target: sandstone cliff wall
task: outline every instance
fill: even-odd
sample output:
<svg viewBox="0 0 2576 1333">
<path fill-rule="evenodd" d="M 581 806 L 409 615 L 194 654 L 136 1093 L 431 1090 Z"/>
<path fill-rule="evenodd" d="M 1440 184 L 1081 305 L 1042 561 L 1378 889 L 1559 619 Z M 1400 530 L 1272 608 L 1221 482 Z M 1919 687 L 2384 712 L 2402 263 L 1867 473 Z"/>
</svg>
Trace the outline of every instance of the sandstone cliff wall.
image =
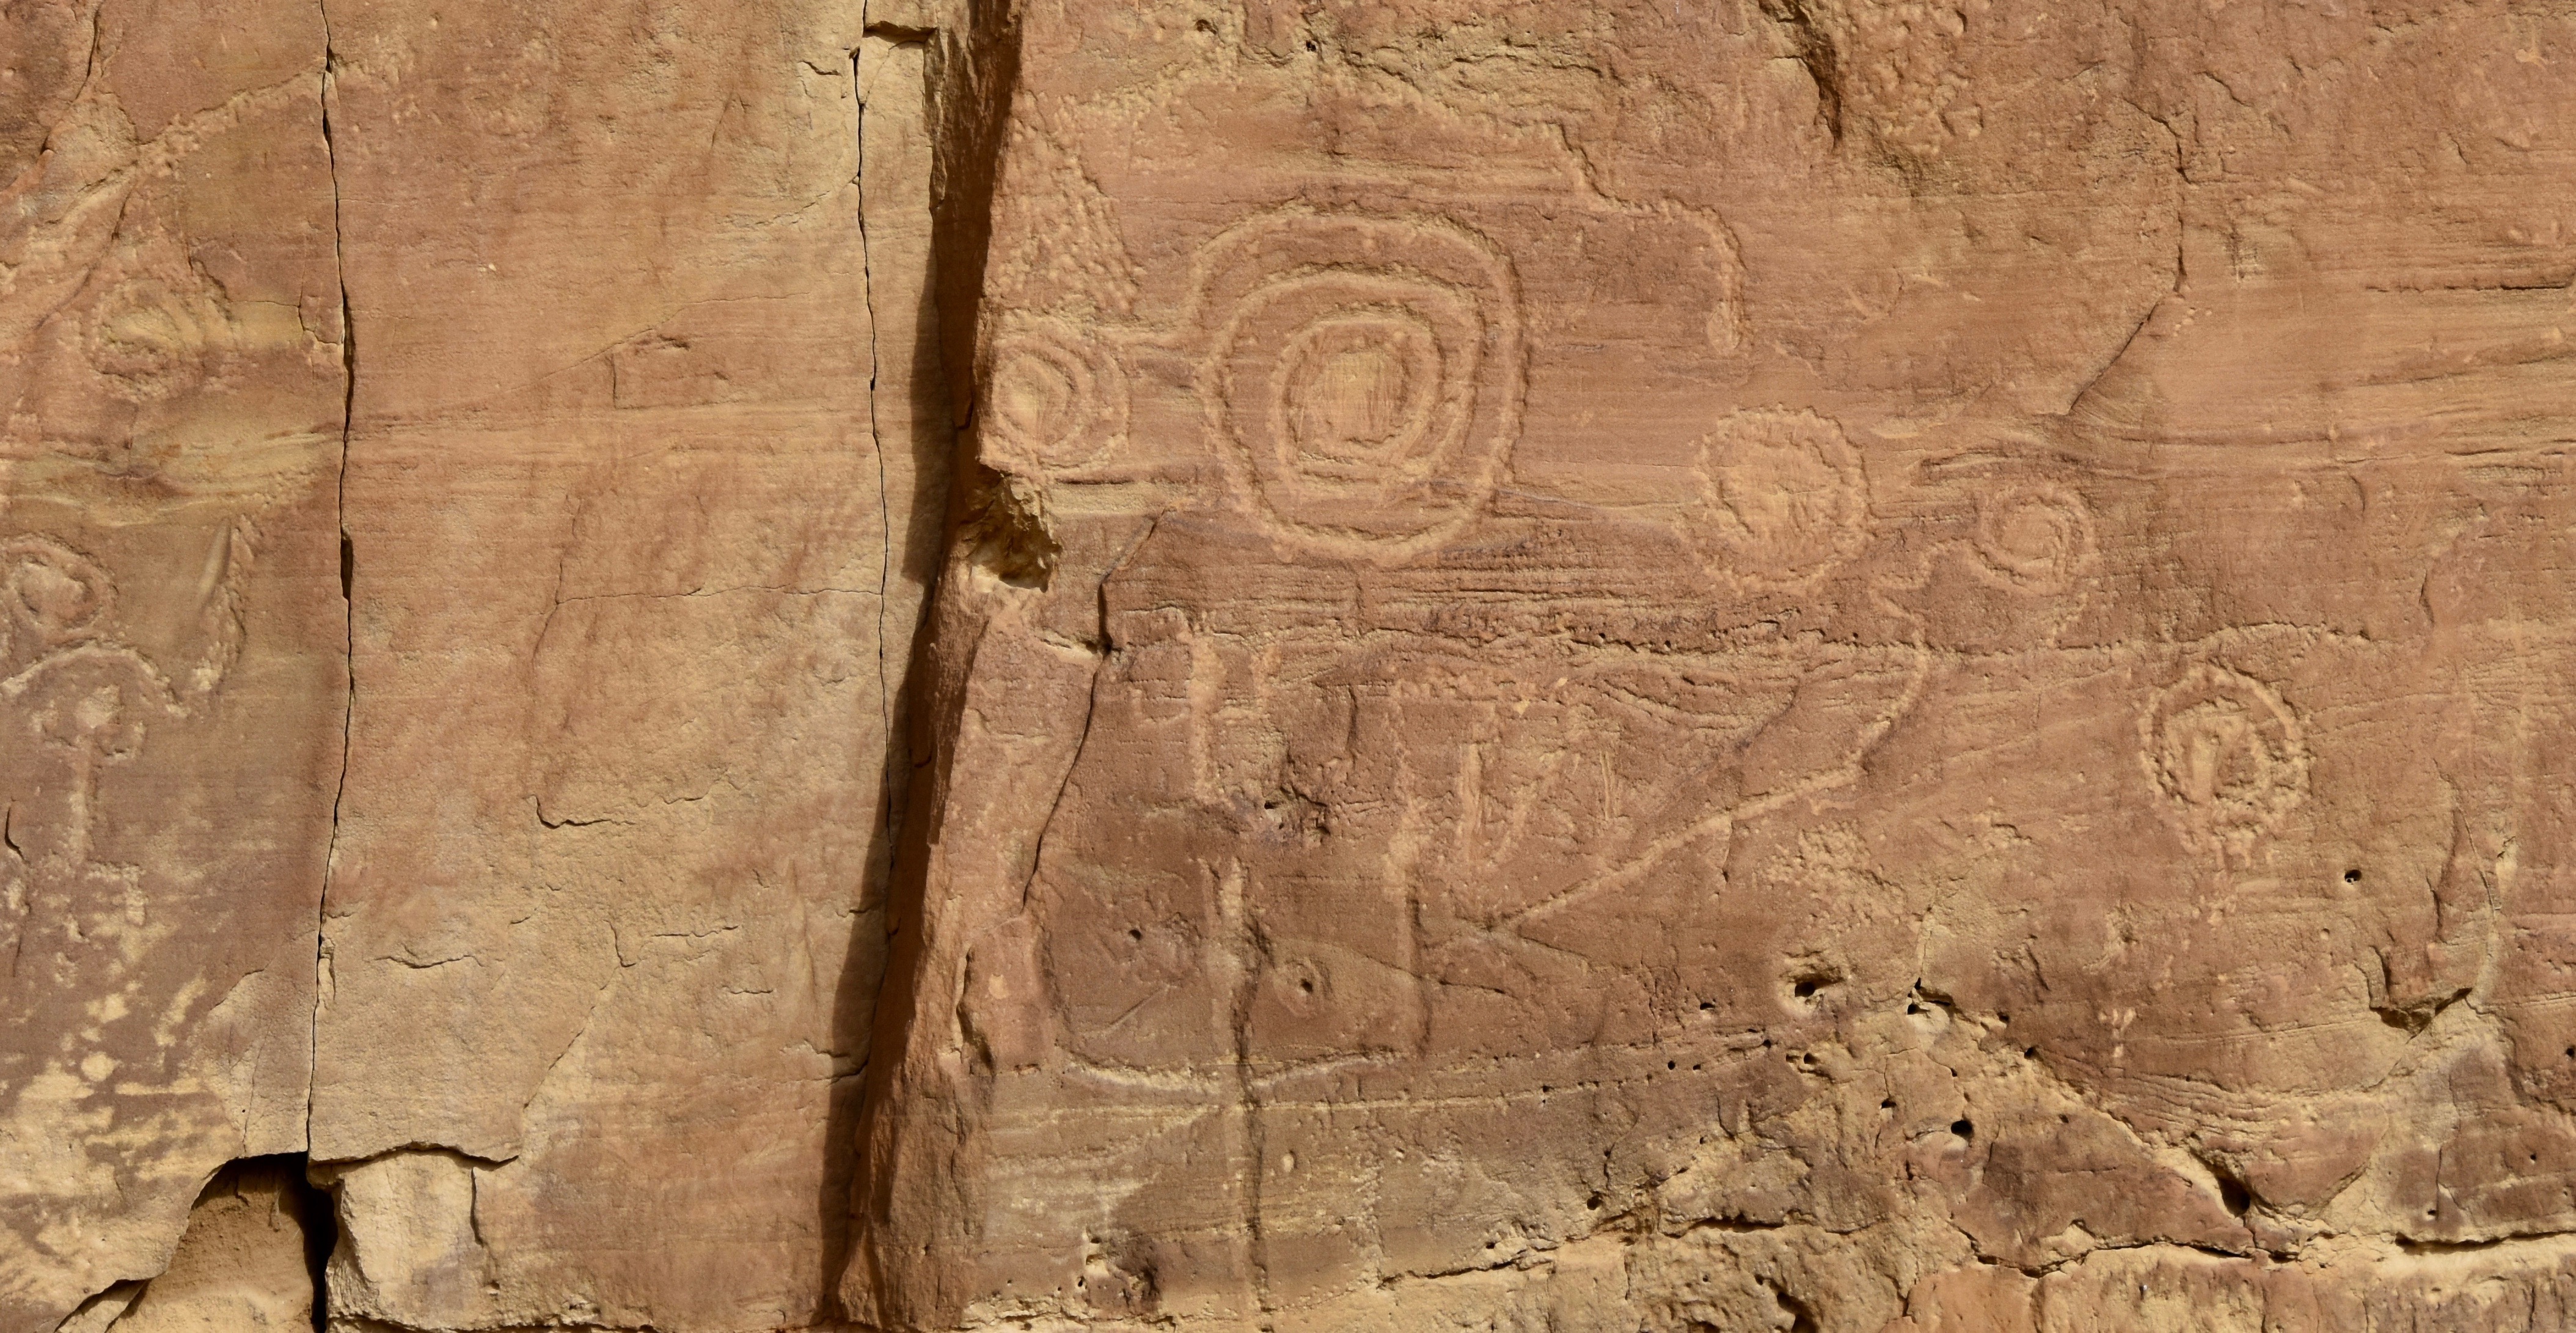
<svg viewBox="0 0 2576 1333">
<path fill-rule="evenodd" d="M 2576 1323 L 2576 944 L 2569 934 L 2576 519 L 2576 11 L 2534 0 L 2169 5 L 2100 0 L 639 0 L 290 5 L 36 0 L 0 9 L 0 833 L 10 1026 L 0 1045 L 0 1308 L 10 1328 L 767 1329 L 2559 1329 Z"/>
</svg>

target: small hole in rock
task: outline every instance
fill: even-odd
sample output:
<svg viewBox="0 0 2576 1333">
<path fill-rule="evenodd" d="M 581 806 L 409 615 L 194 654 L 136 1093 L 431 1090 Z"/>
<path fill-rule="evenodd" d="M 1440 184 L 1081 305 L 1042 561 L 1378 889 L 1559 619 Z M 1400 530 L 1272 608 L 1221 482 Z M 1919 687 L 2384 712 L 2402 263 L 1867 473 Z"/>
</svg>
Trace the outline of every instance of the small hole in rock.
<svg viewBox="0 0 2576 1333">
<path fill-rule="evenodd" d="M 2357 884 L 2363 880 L 2363 871 L 2358 868 L 2349 868 L 2342 874 L 2343 881 L 2348 884 Z"/>
<path fill-rule="evenodd" d="M 1962 1138 L 1972 1138 L 1974 1133 L 1974 1127 L 1971 1121 L 1964 1119 L 1953 1122 L 1950 1128 L 1953 1134 Z"/>
<path fill-rule="evenodd" d="M 1896 1105 L 1894 1098 L 1889 1098 L 1881 1100 L 1880 1107 L 1883 1110 L 1893 1110 Z"/>
<path fill-rule="evenodd" d="M 1301 978 L 1298 984 L 1301 993 L 1311 995 L 1315 989 L 1315 982 L 1310 978 Z"/>
<path fill-rule="evenodd" d="M 1588 1197 L 1585 1207 L 1589 1210 L 1597 1211 L 1603 1207 L 1603 1197 L 1596 1193 Z"/>
<path fill-rule="evenodd" d="M 1677 1069 L 1677 1061 L 1671 1060 L 1667 1060 L 1667 1069 L 1672 1070 Z"/>
<path fill-rule="evenodd" d="M 1140 942 L 1143 938 L 1143 931 L 1139 928 L 1131 928 L 1127 933 L 1131 941 Z"/>
</svg>

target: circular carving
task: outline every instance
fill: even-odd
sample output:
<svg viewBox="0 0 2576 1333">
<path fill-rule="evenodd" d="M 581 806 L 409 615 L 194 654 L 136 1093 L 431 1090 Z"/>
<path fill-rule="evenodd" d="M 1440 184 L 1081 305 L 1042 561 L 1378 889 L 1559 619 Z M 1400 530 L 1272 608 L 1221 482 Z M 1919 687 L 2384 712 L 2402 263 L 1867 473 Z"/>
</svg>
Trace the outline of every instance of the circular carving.
<svg viewBox="0 0 2576 1333">
<path fill-rule="evenodd" d="M 1809 412 L 1744 411 L 1731 414 L 1702 442 L 1695 491 L 1686 506 L 1685 535 L 1711 571 L 1756 584 L 1785 585 L 1809 580 L 1856 555 L 1866 537 L 1866 496 L 1859 456 L 1836 423 Z"/>
<path fill-rule="evenodd" d="M 1126 384 L 1115 357 L 1095 340 L 1082 340 L 1052 328 L 1029 326 L 1007 331 L 996 340 L 985 382 L 984 432 L 990 461 L 1049 473 L 1073 470 L 1097 461 L 1124 437 L 1127 418 Z"/>
<path fill-rule="evenodd" d="M 1299 332 L 1282 355 L 1269 396 L 1276 419 L 1270 423 L 1278 467 L 1315 477 L 1361 482 L 1399 467 L 1418 451 L 1433 424 L 1442 369 L 1435 331 L 1403 311 L 1351 313 L 1322 321 Z"/>
<path fill-rule="evenodd" d="M 2156 694 L 2140 722 L 2144 761 L 2151 781 L 2166 799 L 2169 814 L 2186 836 L 2240 856 L 2306 798 L 2309 758 L 2296 716 L 2271 690 L 2249 677 L 2204 663 Z"/>
<path fill-rule="evenodd" d="M 1290 214 L 1247 222 L 1218 239 L 1203 260 L 1199 316 L 1213 325 L 1201 385 L 1213 433 L 1248 506 L 1282 537 L 1306 546 L 1391 559 L 1414 555 L 1451 537 L 1479 514 L 1493 492 L 1520 424 L 1523 356 L 1517 293 L 1509 263 L 1490 244 L 1446 220 L 1340 214 Z"/>
<path fill-rule="evenodd" d="M 2036 596 L 2068 592 L 2093 566 L 2097 550 L 2091 511 L 2075 493 L 2061 486 L 2043 483 L 2009 487 L 1982 498 L 1974 542 L 1979 571 L 1995 582 Z"/>
<path fill-rule="evenodd" d="M 59 543 L 40 537 L 20 537 L 0 544 L 0 607 L 15 624 L 29 630 L 44 644 L 57 645 L 95 635 L 114 604 L 114 586 L 100 566 Z"/>
</svg>

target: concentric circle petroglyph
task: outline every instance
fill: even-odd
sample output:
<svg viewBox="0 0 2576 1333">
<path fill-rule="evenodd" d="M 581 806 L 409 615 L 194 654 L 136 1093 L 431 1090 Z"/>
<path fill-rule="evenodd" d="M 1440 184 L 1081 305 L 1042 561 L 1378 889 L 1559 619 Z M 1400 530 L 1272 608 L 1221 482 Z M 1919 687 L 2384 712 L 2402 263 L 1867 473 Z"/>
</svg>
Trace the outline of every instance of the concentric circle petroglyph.
<svg viewBox="0 0 2576 1333">
<path fill-rule="evenodd" d="M 2154 695 L 2140 720 L 2142 756 L 2150 780 L 2165 799 L 2168 816 L 2188 839 L 2240 857 L 2306 798 L 2309 758 L 2298 718 L 2274 692 L 2246 675 L 2203 663 Z"/>
<path fill-rule="evenodd" d="M 1479 513 L 1491 495 L 1519 428 L 1523 389 L 1522 342 L 1516 285 L 1509 262 L 1492 245 L 1453 222 L 1419 217 L 1294 213 L 1254 219 L 1224 234 L 1203 254 L 1197 305 L 1208 343 L 1200 385 L 1210 424 L 1240 495 L 1269 528 L 1300 545 L 1386 559 L 1410 557 L 1452 536 Z"/>
<path fill-rule="evenodd" d="M 982 420 L 987 459 L 997 465 L 1043 472 L 1069 471 L 1096 462 L 1125 437 L 1128 408 L 1126 383 L 1114 353 L 1098 339 L 1084 339 L 1050 325 L 1028 324 L 1004 331 L 994 342 L 987 376 Z"/>
<path fill-rule="evenodd" d="M 1758 410 L 1733 413 L 1701 442 L 1695 488 L 1685 505 L 1683 533 L 1710 572 L 1756 585 L 1791 585 L 1817 576 L 1855 555 L 1865 540 L 1866 498 L 1859 457 L 1837 424 L 1811 412 Z"/>
<path fill-rule="evenodd" d="M 2045 483 L 2008 486 L 1981 498 L 1974 541 L 1977 569 L 1991 581 L 2033 595 L 2065 593 L 2095 567 L 2097 549 L 2093 518 L 2083 500 L 2066 487 Z"/>
<path fill-rule="evenodd" d="M 60 645 L 95 633 L 113 607 L 114 586 L 100 566 L 61 544 L 42 537 L 24 536 L 0 542 L 0 610 L 5 610 L 10 629 L 27 631 L 41 644 Z"/>
</svg>

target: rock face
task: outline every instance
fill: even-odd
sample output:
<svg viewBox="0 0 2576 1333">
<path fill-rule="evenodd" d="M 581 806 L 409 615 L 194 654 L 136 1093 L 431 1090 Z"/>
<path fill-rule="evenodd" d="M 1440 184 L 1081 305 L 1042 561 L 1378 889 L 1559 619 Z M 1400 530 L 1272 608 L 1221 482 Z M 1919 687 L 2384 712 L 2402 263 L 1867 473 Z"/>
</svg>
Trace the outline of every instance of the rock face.
<svg viewBox="0 0 2576 1333">
<path fill-rule="evenodd" d="M 405 1327 L 480 1328 L 561 1321 L 716 1331 L 813 1322 L 848 1186 L 827 1143 L 852 1131 L 833 1097 L 859 1066 L 881 948 L 889 715 L 930 566 L 950 443 L 927 455 L 871 417 L 879 348 L 910 336 L 906 311 L 876 321 L 860 192 L 855 6 L 791 1 L 752 7 L 333 5 L 332 111 L 351 319 L 359 340 L 344 509 L 354 565 L 349 759 L 322 933 L 312 1147 L 349 1207 L 331 1288 L 335 1310 Z"/>
<path fill-rule="evenodd" d="M 2576 16 L 2521 0 L 2180 6 L 2089 0 L 814 0 L 240 4 L 29 0 L 0 18 L 0 788 L 0 1331 L 884 1328 L 1781 1330 L 2562 1329 L 2576 1313 L 2576 774 L 2558 734 L 2576 717 Z"/>
<path fill-rule="evenodd" d="M 910 1007 L 879 1039 L 850 1310 L 887 1327 L 1065 1320 L 1114 1326 L 1697 1329 L 2276 1327 L 2554 1328 L 2570 1320 L 2576 1040 L 2564 987 L 2566 644 L 2575 135 L 2567 16 L 2502 5 L 2206 6 L 1990 3 L 1092 5 L 1023 4 L 980 317 L 977 454 L 1015 500 L 942 586 L 939 785 L 923 811 L 919 921 L 891 987 Z"/>
<path fill-rule="evenodd" d="M 311 4 L 33 1 L 0 9 L 0 542 L 0 1215 L 0 1324 L 47 1329 L 90 1296 L 163 1271 L 199 1193 L 230 1159 L 304 1151 L 316 981 L 313 961 L 346 708 L 345 609 L 338 579 L 337 498 L 348 343 L 335 267 L 332 170 L 323 129 L 324 33 Z"/>
</svg>

